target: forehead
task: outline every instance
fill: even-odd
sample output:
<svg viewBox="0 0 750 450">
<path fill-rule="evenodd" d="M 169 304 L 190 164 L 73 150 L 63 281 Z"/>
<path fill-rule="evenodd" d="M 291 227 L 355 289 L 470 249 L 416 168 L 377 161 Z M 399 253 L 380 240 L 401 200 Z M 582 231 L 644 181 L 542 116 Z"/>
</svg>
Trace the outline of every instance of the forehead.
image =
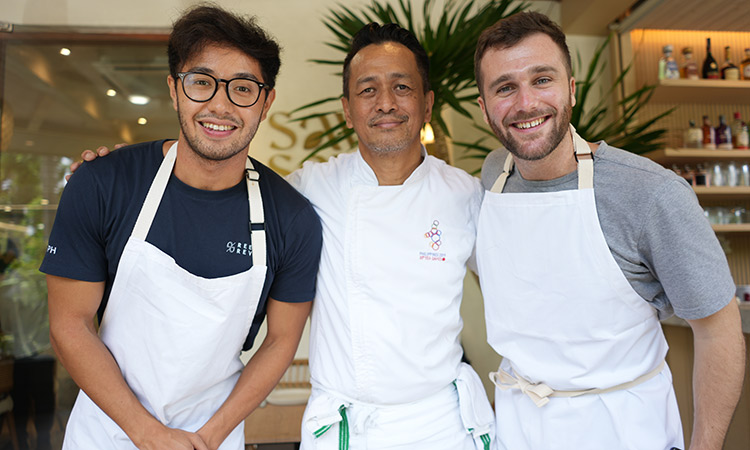
<svg viewBox="0 0 750 450">
<path fill-rule="evenodd" d="M 396 77 L 409 77 L 421 82 L 421 79 L 414 54 L 406 47 L 401 44 L 393 42 L 387 42 L 380 44 L 371 44 L 360 50 L 352 59 L 350 66 L 350 78 L 352 83 L 358 83 L 365 79 L 384 79 Z"/>
<path fill-rule="evenodd" d="M 562 51 L 548 35 L 541 33 L 536 33 L 525 38 L 512 47 L 504 48 L 491 48 L 483 55 L 480 66 L 483 83 L 491 82 L 501 76 L 514 76 L 530 71 L 535 67 L 544 66 L 551 66 L 563 73 L 567 73 Z"/>
<path fill-rule="evenodd" d="M 225 78 L 235 77 L 239 76 L 255 78 L 262 82 L 261 68 L 258 61 L 235 47 L 211 43 L 204 46 L 196 52 L 182 64 L 181 71 L 190 71 L 195 70 L 204 71 Z"/>
</svg>

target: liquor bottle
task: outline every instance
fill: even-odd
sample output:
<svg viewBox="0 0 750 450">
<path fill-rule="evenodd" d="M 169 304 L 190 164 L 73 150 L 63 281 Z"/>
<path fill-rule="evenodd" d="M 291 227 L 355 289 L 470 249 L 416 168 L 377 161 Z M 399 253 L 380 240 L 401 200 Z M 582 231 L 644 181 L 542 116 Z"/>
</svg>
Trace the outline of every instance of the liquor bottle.
<svg viewBox="0 0 750 450">
<path fill-rule="evenodd" d="M 719 115 L 719 125 L 715 129 L 715 141 L 717 149 L 732 149 L 732 141 L 731 130 L 726 121 L 724 115 Z"/>
<path fill-rule="evenodd" d="M 750 146 L 750 135 L 748 129 L 748 124 L 743 123 L 739 134 L 736 139 L 735 147 L 738 149 L 748 149 Z M 747 185 L 749 184 L 744 184 Z"/>
<path fill-rule="evenodd" d="M 741 62 L 741 75 L 743 80 L 750 80 L 750 48 L 745 48 L 745 58 Z"/>
<path fill-rule="evenodd" d="M 712 127 L 708 116 L 704 115 L 703 118 L 702 132 L 703 140 L 703 147 L 707 149 L 716 149 L 716 145 L 714 128 Z"/>
<path fill-rule="evenodd" d="M 725 49 L 725 60 L 721 68 L 721 78 L 729 80 L 740 80 L 740 71 L 738 67 L 732 63 L 730 55 L 730 47 L 726 45 Z"/>
<path fill-rule="evenodd" d="M 702 72 L 702 77 L 705 79 L 719 79 L 720 75 L 717 62 L 714 58 L 711 53 L 711 45 L 710 38 L 707 38 L 707 52 L 706 57 L 703 63 Z"/>
<path fill-rule="evenodd" d="M 659 72 L 658 76 L 660 80 L 665 79 L 675 79 L 680 78 L 679 69 L 677 64 L 673 56 L 673 46 L 668 44 L 663 47 L 663 55 L 660 59 L 658 64 Z"/>
<path fill-rule="evenodd" d="M 692 47 L 686 47 L 682 49 L 682 53 L 684 58 L 684 62 L 680 70 L 680 77 L 687 79 L 700 79 L 698 67 L 693 58 L 693 51 Z M 750 66 L 750 62 L 748 65 Z"/>
<path fill-rule="evenodd" d="M 684 148 L 703 148 L 703 133 L 701 129 L 696 126 L 695 121 L 691 120 L 689 122 L 689 127 L 686 131 L 684 137 Z"/>
<path fill-rule="evenodd" d="M 732 142 L 733 148 L 738 148 L 738 143 L 737 141 L 742 130 L 744 124 L 742 120 L 739 112 L 734 112 L 734 119 L 731 125 Z"/>
</svg>

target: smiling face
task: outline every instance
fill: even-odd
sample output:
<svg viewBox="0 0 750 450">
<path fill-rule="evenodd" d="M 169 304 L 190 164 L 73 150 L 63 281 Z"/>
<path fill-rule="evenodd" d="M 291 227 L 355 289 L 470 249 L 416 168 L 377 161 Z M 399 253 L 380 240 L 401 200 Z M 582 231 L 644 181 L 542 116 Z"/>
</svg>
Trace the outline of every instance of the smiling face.
<svg viewBox="0 0 750 450">
<path fill-rule="evenodd" d="M 500 49 L 496 48 L 490 49 L 483 56 L 480 65 L 482 84 L 482 94 L 479 101 L 485 120 L 505 147 L 517 158 L 532 161 L 542 159 L 558 148 L 569 129 L 572 108 L 575 103 L 575 81 L 568 75 L 561 51 L 551 38 L 541 32 L 531 35 L 512 47 Z"/>
<path fill-rule="evenodd" d="M 257 102 L 251 107 L 239 107 L 230 102 L 226 94 L 225 83 L 219 83 L 218 90 L 212 99 L 206 102 L 195 102 L 186 97 L 180 81 L 168 76 L 171 96 L 180 121 L 181 135 L 196 154 L 203 159 L 214 161 L 224 161 L 247 149 L 256 132 L 260 122 L 264 119 L 275 97 L 275 91 L 262 92 Z M 200 72 L 210 74 L 216 78 L 229 79 L 240 77 L 253 79 L 263 82 L 260 64 L 253 58 L 234 48 L 210 44 L 180 67 L 180 72 Z"/>
<path fill-rule="evenodd" d="M 371 44 L 359 51 L 351 61 L 348 91 L 348 98 L 342 99 L 347 126 L 354 129 L 358 137 L 361 151 L 379 154 L 387 154 L 406 150 L 421 151 L 420 130 L 424 123 L 430 120 L 433 101 L 433 92 L 425 92 L 415 58 L 411 51 L 401 44 L 390 42 L 380 44 Z"/>
</svg>

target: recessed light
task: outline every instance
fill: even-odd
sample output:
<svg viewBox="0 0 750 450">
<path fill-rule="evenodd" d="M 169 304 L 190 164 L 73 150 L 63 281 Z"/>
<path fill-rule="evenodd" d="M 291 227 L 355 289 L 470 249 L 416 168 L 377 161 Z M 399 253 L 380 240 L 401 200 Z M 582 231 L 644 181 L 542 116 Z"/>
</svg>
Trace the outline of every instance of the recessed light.
<svg viewBox="0 0 750 450">
<path fill-rule="evenodd" d="M 147 124 L 148 121 L 147 120 L 145 117 L 139 117 L 137 121 L 138 124 L 143 125 Z"/>
<path fill-rule="evenodd" d="M 145 105 L 149 103 L 151 99 L 147 96 L 143 95 L 130 95 L 128 98 L 131 103 L 137 105 Z"/>
<path fill-rule="evenodd" d="M 61 48 L 59 52 L 60 54 L 64 56 L 68 56 L 71 54 L 71 50 L 67 48 Z"/>
<path fill-rule="evenodd" d="M 117 92 L 113 89 L 109 89 L 106 91 L 106 95 L 110 97 L 113 97 L 117 95 Z"/>
</svg>

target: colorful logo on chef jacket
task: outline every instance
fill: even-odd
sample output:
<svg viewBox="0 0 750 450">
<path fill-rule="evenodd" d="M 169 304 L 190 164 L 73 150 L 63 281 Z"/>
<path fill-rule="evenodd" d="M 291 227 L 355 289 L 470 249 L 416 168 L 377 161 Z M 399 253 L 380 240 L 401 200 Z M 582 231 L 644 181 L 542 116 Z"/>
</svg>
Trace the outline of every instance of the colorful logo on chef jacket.
<svg viewBox="0 0 750 450">
<path fill-rule="evenodd" d="M 431 227 L 423 236 L 428 239 L 428 245 L 434 252 L 419 252 L 420 256 L 420 260 L 429 261 L 445 261 L 446 253 L 437 253 L 442 244 L 442 232 L 439 228 L 439 220 L 433 220 Z"/>
</svg>

